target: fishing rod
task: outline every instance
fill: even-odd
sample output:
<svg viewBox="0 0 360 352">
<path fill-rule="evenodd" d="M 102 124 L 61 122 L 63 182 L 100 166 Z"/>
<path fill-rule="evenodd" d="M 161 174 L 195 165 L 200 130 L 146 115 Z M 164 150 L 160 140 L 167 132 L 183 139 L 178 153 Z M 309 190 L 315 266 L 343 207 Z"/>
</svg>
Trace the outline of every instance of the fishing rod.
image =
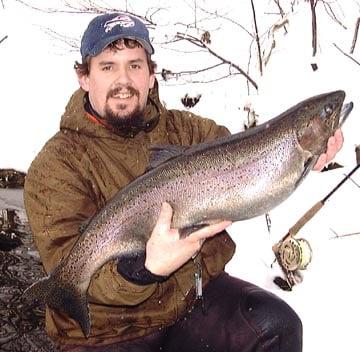
<svg viewBox="0 0 360 352">
<path fill-rule="evenodd" d="M 357 165 L 322 199 L 316 203 L 290 228 L 285 236 L 277 243 L 273 245 L 272 249 L 279 264 L 281 269 L 285 275 L 286 281 L 278 277 L 273 281 L 285 290 L 290 290 L 297 283 L 302 281 L 302 276 L 298 270 L 304 270 L 311 261 L 312 251 L 309 243 L 304 239 L 295 239 L 294 237 L 305 224 L 310 221 L 341 186 L 360 168 L 360 145 L 355 148 Z"/>
<path fill-rule="evenodd" d="M 295 236 L 298 232 L 307 222 L 313 218 L 316 214 L 324 205 L 329 199 L 359 168 L 360 164 L 358 164 L 351 170 L 349 174 L 348 174 L 321 200 L 316 203 L 290 228 L 287 234 L 283 237 L 281 241 L 284 241 L 291 237 Z"/>
</svg>

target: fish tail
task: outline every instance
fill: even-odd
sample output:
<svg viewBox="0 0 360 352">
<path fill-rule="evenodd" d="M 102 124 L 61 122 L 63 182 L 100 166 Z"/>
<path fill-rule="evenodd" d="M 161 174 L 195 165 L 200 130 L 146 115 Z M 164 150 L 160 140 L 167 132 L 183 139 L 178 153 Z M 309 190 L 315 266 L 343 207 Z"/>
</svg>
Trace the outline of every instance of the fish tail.
<svg viewBox="0 0 360 352">
<path fill-rule="evenodd" d="M 87 339 L 89 337 L 91 328 L 88 302 L 86 292 L 81 292 L 74 287 L 67 285 L 63 285 L 61 282 L 57 281 L 51 276 L 47 278 L 44 278 L 28 287 L 23 294 L 24 301 L 31 305 L 35 301 L 43 301 L 51 308 L 65 313 L 79 324 L 84 335 Z"/>
</svg>

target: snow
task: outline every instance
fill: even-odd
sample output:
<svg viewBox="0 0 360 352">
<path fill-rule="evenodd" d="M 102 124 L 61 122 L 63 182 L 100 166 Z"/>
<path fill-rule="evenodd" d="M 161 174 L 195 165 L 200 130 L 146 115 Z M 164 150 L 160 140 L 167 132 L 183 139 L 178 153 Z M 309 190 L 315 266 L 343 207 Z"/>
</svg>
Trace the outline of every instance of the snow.
<svg viewBox="0 0 360 352">
<path fill-rule="evenodd" d="M 285 299 L 299 314 L 304 324 L 304 351 L 354 351 L 358 349 L 357 319 L 360 315 L 358 274 L 360 237 L 356 235 L 333 240 L 334 231 L 340 234 L 360 232 L 357 203 L 360 187 L 349 181 L 331 198 L 314 218 L 300 231 L 299 236 L 308 239 L 313 249 L 313 261 L 304 273 L 304 281 L 289 292 L 281 291 L 272 281 L 278 273 L 278 268 L 271 268 L 273 257 L 271 248 L 310 207 L 325 196 L 355 165 L 354 147 L 360 143 L 359 134 L 358 88 L 360 80 L 360 67 L 337 49 L 334 44 L 349 54 L 356 20 L 359 15 L 360 5 L 356 0 L 329 1 L 337 17 L 347 29 L 334 21 L 327 13 L 323 2 L 318 3 L 317 10 L 319 47 L 316 56 L 312 56 L 310 6 L 308 2 L 295 1 L 294 12 L 290 11 L 290 1 L 282 1 L 288 17 L 287 34 L 281 29 L 268 36 L 267 31 L 281 16 L 273 14 L 278 8 L 270 1 L 255 1 L 262 46 L 268 52 L 274 37 L 276 45 L 261 77 L 258 70 L 255 42 L 251 47 L 250 75 L 259 85 L 258 93 L 252 88 L 248 92 L 245 77 L 238 75 L 210 83 L 191 84 L 186 76 L 164 82 L 159 75 L 161 97 L 167 107 L 184 109 L 179 99 L 187 93 L 193 95 L 202 94 L 201 101 L 190 111 L 214 119 L 234 132 L 241 130 L 246 114 L 242 107 L 249 103 L 263 122 L 311 95 L 338 89 L 346 90 L 347 101 L 353 100 L 355 107 L 343 129 L 346 143 L 335 159 L 345 168 L 323 173 L 312 172 L 292 197 L 271 212 L 272 227 L 269 235 L 264 216 L 232 225 L 230 232 L 237 245 L 237 252 L 227 268 L 230 273 L 268 289 Z M 67 41 L 78 40 L 92 15 L 88 14 L 44 13 L 26 7 L 15 1 L 4 0 L 4 8 L 0 8 L 0 39 L 9 35 L 0 45 L 0 75 L 1 79 L 0 92 L 2 108 L 0 150 L 0 168 L 10 167 L 25 171 L 46 140 L 57 131 L 61 115 L 71 94 L 79 86 L 72 68 L 80 54 L 64 42 L 51 38 L 45 31 L 45 27 L 69 36 Z M 159 0 L 146 1 L 146 8 L 162 8 L 153 17 L 157 25 L 151 32 L 156 52 L 154 57 L 160 70 L 165 67 L 175 72 L 212 65 L 218 61 L 208 54 L 200 53 L 196 47 L 177 43 L 164 45 L 178 31 L 197 36 L 203 27 L 211 31 L 211 48 L 247 71 L 251 38 L 247 32 L 224 17 L 233 19 L 253 33 L 253 24 L 250 1 L 230 1 L 214 2 L 197 0 L 197 5 L 217 13 L 222 19 L 197 11 L 198 29 L 185 26 L 194 19 L 194 2 L 189 0 L 176 2 L 169 7 L 168 2 Z M 131 3 L 131 11 L 145 15 L 144 1 L 136 0 Z M 217 77 L 215 71 L 208 71 L 195 79 L 209 80 Z M 46 1 L 48 8 L 61 7 L 62 1 Z M 44 9 L 44 1 L 31 1 Z M 356 174 L 352 179 L 360 185 L 360 176 Z M 360 49 L 356 47 L 353 57 L 358 58 Z M 312 62 L 318 65 L 318 71 L 311 70 Z M 229 69 L 221 68 L 218 74 L 227 73 Z"/>
</svg>

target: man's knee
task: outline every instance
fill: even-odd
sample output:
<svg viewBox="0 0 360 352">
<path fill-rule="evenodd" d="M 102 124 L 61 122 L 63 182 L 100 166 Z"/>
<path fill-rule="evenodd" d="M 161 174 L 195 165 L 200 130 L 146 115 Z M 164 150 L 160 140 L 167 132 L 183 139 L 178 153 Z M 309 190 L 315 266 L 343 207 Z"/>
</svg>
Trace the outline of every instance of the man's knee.
<svg viewBox="0 0 360 352">
<path fill-rule="evenodd" d="M 302 324 L 300 318 L 292 308 L 285 302 L 271 293 L 256 287 L 250 288 L 246 298 L 243 302 L 242 310 L 248 321 L 258 335 L 260 344 L 262 348 L 258 351 L 265 351 L 298 352 L 302 351 Z"/>
</svg>

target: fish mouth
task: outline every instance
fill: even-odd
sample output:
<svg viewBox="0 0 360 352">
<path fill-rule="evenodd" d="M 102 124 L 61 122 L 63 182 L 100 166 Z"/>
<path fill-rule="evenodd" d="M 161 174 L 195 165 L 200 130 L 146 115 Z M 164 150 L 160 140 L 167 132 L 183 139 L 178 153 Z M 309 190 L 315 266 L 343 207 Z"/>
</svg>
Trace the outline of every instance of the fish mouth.
<svg viewBox="0 0 360 352">
<path fill-rule="evenodd" d="M 341 128 L 348 117 L 353 108 L 354 105 L 353 102 L 349 102 L 349 103 L 343 105 L 341 110 L 340 113 L 339 120 L 340 118 L 339 127 Z"/>
</svg>

